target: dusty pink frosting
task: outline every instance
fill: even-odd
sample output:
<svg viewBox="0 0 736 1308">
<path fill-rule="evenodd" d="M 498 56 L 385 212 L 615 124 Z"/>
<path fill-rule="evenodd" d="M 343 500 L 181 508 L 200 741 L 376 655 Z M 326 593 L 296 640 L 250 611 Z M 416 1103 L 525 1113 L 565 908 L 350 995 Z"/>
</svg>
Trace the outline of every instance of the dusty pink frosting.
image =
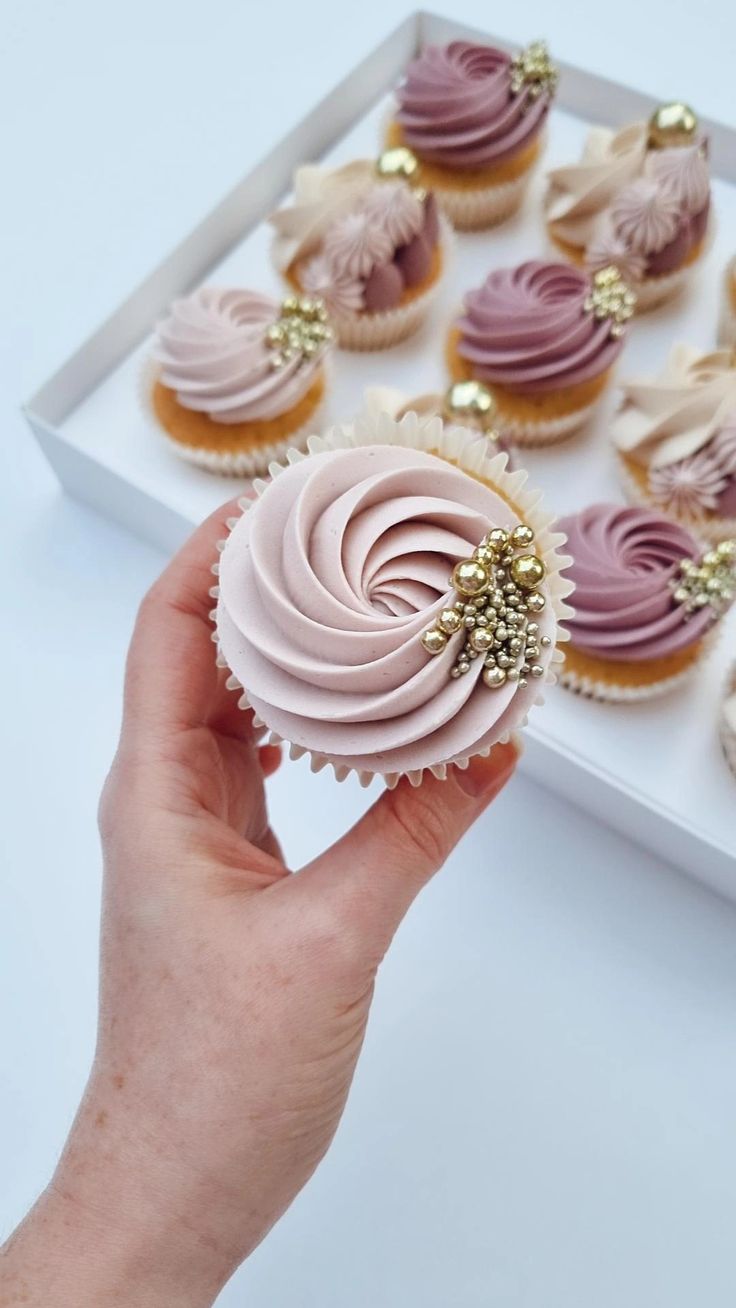
<svg viewBox="0 0 736 1308">
<path fill-rule="evenodd" d="M 480 682 L 482 659 L 461 679 L 450 678 L 454 650 L 463 645 L 463 632 L 451 637 L 444 655 L 428 657 L 419 638 L 444 606 L 456 597 L 447 583 L 454 563 L 469 555 L 489 528 L 518 524 L 511 509 L 493 490 L 434 455 L 401 447 L 380 445 L 317 454 L 291 465 L 274 480 L 233 529 L 220 560 L 217 624 L 222 653 L 260 717 L 283 738 L 355 769 L 385 773 L 410 771 L 478 752 L 521 723 L 536 696 L 537 687 L 512 684 L 491 691 Z M 540 617 L 541 634 L 555 635 L 555 619 L 549 602 Z M 543 648 L 541 660 L 546 667 L 552 652 Z"/>
<path fill-rule="evenodd" d="M 641 662 L 671 655 L 699 641 L 715 620 L 715 612 L 709 605 L 686 616 L 683 606 L 674 601 L 670 583 L 676 577 L 680 560 L 698 558 L 702 552 L 692 535 L 682 527 L 648 510 L 600 503 L 561 520 L 558 527 L 567 535 L 567 549 L 574 559 L 567 576 L 574 582 L 574 617 L 566 623 L 573 647 L 591 656 L 625 662 Z"/>
<path fill-rule="evenodd" d="M 296 358 L 277 370 L 272 367 L 273 351 L 266 345 L 265 332 L 279 317 L 280 303 L 266 295 L 246 290 L 205 287 L 184 298 L 174 301 L 168 318 L 158 325 L 154 358 L 160 366 L 160 381 L 176 393 L 177 400 L 184 408 L 205 413 L 214 421 L 225 424 L 277 417 L 289 410 L 307 393 L 324 361 L 325 349 L 308 359 Z"/>
<path fill-rule="evenodd" d="M 591 277 L 582 270 L 563 263 L 530 261 L 513 268 L 494 270 L 479 289 L 465 295 L 465 312 L 459 320 L 460 339 L 458 347 L 460 355 L 473 365 L 474 375 L 481 380 L 502 385 L 521 394 L 545 393 L 592 379 L 611 366 L 621 351 L 623 338 L 611 336 L 610 320 L 597 320 L 583 305 L 591 289 Z"/>
<path fill-rule="evenodd" d="M 535 100 L 526 86 L 517 94 L 511 93 L 510 56 L 497 48 L 456 40 L 445 46 L 429 46 L 409 65 L 405 80 L 397 92 L 399 107 L 397 114 L 405 142 L 422 159 L 458 169 L 477 169 L 506 160 L 524 149 L 541 130 L 553 97 L 546 90 Z"/>
</svg>

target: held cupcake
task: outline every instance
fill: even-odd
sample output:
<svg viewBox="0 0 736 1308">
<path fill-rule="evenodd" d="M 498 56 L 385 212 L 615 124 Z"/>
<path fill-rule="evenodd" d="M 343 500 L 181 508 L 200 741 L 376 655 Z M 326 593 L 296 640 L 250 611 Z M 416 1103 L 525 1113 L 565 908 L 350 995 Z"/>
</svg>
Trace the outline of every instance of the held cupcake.
<svg viewBox="0 0 736 1308">
<path fill-rule="evenodd" d="M 409 398 L 401 391 L 386 387 L 370 387 L 365 394 L 366 412 L 376 414 L 384 412 L 400 420 L 409 412 L 415 412 L 421 420 L 439 417 L 444 423 L 465 427 L 482 435 L 491 452 L 504 452 L 507 456 L 507 470 L 513 471 L 517 465 L 511 441 L 499 431 L 496 425 L 496 406 L 491 391 L 480 382 L 454 382 L 443 394 L 431 393 Z"/>
<path fill-rule="evenodd" d="M 710 180 L 706 140 L 691 109 L 683 104 L 667 104 L 658 108 L 648 123 L 634 123 L 615 134 L 599 127 L 590 133 L 580 163 L 551 170 L 546 205 L 548 231 L 555 249 L 576 265 L 595 270 L 613 263 L 636 289 L 639 309 L 651 308 L 680 290 L 704 253 L 710 210 Z"/>
<path fill-rule="evenodd" d="M 411 184 L 416 163 L 407 152 L 388 152 L 376 164 L 360 160 L 330 173 L 312 164 L 299 169 L 294 180 L 294 204 L 272 215 L 270 221 L 276 232 L 272 252 L 275 265 L 295 292 L 319 296 L 326 303 L 340 346 L 355 350 L 381 349 L 393 345 L 418 329 L 427 313 L 441 277 L 448 254 L 448 229 L 439 217 L 434 194 Z"/>
<path fill-rule="evenodd" d="M 735 777 L 736 777 L 736 664 L 731 670 L 728 678 L 724 700 L 721 708 L 719 728 L 721 741 L 726 759 Z"/>
<path fill-rule="evenodd" d="M 215 568 L 218 577 L 216 619 L 220 662 L 231 669 L 231 685 L 245 688 L 242 700 L 277 738 L 290 742 L 292 756 L 310 753 L 313 770 L 331 764 L 339 780 L 354 770 L 365 784 L 377 773 L 391 786 L 405 773 L 417 784 L 426 768 L 442 778 L 449 763 L 464 765 L 471 756 L 486 752 L 522 724 L 560 658 L 555 648 L 570 586 L 559 574 L 570 561 L 557 552 L 563 541 L 526 487 L 525 472 L 507 473 L 505 455 L 489 453 L 473 432 L 409 414 L 399 423 L 383 412 L 309 440 L 310 456 L 290 455 L 287 464 L 254 486 L 260 496 L 234 524 Z"/>
<path fill-rule="evenodd" d="M 563 439 L 585 423 L 603 394 L 623 344 L 625 325 L 633 312 L 636 298 L 612 266 L 593 275 L 562 263 L 530 261 L 510 269 L 495 269 L 480 288 L 465 296 L 464 311 L 451 330 L 448 342 L 448 362 L 451 375 L 456 381 L 477 380 L 492 388 L 500 430 L 519 445 L 546 445 Z"/>
<path fill-rule="evenodd" d="M 250 475 L 266 469 L 273 458 L 288 447 L 304 445 L 308 432 L 315 429 L 326 388 L 325 365 L 333 337 L 324 306 L 320 300 L 292 297 L 282 303 L 254 291 L 206 287 L 173 303 L 168 317 L 158 326 L 151 364 L 145 375 L 145 404 L 175 451 L 186 460 L 210 471 L 228 475 Z"/>
<path fill-rule="evenodd" d="M 642 700 L 661 695 L 688 678 L 710 647 L 712 630 L 732 601 L 736 587 L 736 541 L 725 541 L 704 554 L 692 533 L 650 510 L 599 504 L 560 521 L 573 561 L 567 575 L 574 585 L 575 614 L 568 624 L 570 640 L 560 678 L 563 685 L 586 696 L 615 702 Z"/>
<path fill-rule="evenodd" d="M 661 375 L 624 383 L 621 408 L 611 426 L 620 474 L 630 502 L 652 506 L 708 540 L 717 540 L 736 534 L 736 359 L 733 352 L 725 350 L 705 355 L 683 344 L 673 349 Z"/>
<path fill-rule="evenodd" d="M 456 228 L 464 230 L 486 228 L 510 216 L 520 207 L 533 167 L 541 154 L 544 128 L 557 83 L 557 74 L 543 42 L 535 42 L 513 57 L 498 48 L 456 40 L 445 46 L 429 46 L 409 66 L 404 80 L 397 91 L 397 110 L 388 130 L 387 144 L 394 147 L 408 146 L 421 163 L 421 182 L 433 188 L 444 212 Z"/>
<path fill-rule="evenodd" d="M 722 345 L 736 350 L 736 255 L 728 264 L 724 273 L 721 303 L 721 309 L 718 333 L 718 342 Z"/>
</svg>

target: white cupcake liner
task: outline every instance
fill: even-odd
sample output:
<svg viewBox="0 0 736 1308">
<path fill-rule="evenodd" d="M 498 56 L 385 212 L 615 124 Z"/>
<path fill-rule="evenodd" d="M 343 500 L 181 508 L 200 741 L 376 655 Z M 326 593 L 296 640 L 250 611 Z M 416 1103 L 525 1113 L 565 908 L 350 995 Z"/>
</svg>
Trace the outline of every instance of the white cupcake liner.
<svg viewBox="0 0 736 1308">
<path fill-rule="evenodd" d="M 516 179 L 477 189 L 455 189 L 449 187 L 435 187 L 434 192 L 441 210 L 457 231 L 475 231 L 492 227 L 508 219 L 520 209 L 534 169 L 532 164 L 528 170 Z"/>
<path fill-rule="evenodd" d="M 734 309 L 731 288 L 731 283 L 736 280 L 736 256 L 728 264 L 724 271 L 717 336 L 718 344 L 722 346 L 736 348 L 736 313 Z"/>
<path fill-rule="evenodd" d="M 736 734 L 727 723 L 723 709 L 721 709 L 719 725 L 719 736 L 726 760 L 735 778 L 736 778 Z M 736 663 L 730 670 L 727 679 L 724 694 L 724 700 L 736 691 Z"/>
<path fill-rule="evenodd" d="M 736 518 L 723 518 L 713 515 L 700 518 L 678 514 L 666 508 L 647 494 L 646 488 L 641 486 L 622 456 L 615 450 L 619 476 L 624 494 L 628 502 L 633 505 L 650 509 L 677 523 L 705 542 L 716 544 L 723 540 L 736 538 Z"/>
<path fill-rule="evenodd" d="M 692 679 L 716 646 L 720 635 L 721 622 L 717 620 L 713 627 L 702 639 L 702 647 L 696 659 L 687 667 L 676 674 L 651 683 L 634 686 L 621 686 L 606 680 L 580 674 L 566 663 L 559 673 L 559 683 L 566 689 L 583 697 L 609 703 L 635 703 L 659 698 L 668 694 Z"/>
<path fill-rule="evenodd" d="M 155 429 L 157 436 L 162 437 L 170 449 L 182 460 L 215 475 L 248 478 L 265 473 L 273 461 L 283 457 L 290 448 L 306 449 L 308 437 L 322 426 L 326 405 L 324 397 L 316 406 L 307 422 L 280 440 L 240 450 L 220 451 L 205 447 L 188 446 L 171 435 L 161 424 L 155 412 L 152 400 L 154 386 L 160 371 L 154 360 L 149 359 L 144 364 L 139 375 L 139 403 L 146 419 Z M 323 363 L 324 383 L 324 395 L 328 395 L 330 383 L 329 362 Z M 228 424 L 222 424 L 223 440 L 227 436 Z"/>
<path fill-rule="evenodd" d="M 548 565 L 546 588 L 556 622 L 558 643 L 569 639 L 562 623 L 575 613 L 565 601 L 574 588 L 565 573 L 572 560 L 561 552 L 567 538 L 554 528 L 554 517 L 541 508 L 542 493 L 526 489 L 528 473 L 523 469 L 508 473 L 506 452 L 489 453 L 486 441 L 466 428 L 444 424 L 440 418 L 421 420 L 412 410 L 398 423 L 387 413 L 361 416 L 351 425 L 330 428 L 323 436 L 311 436 L 308 441 L 308 454 L 373 445 L 398 445 L 439 455 L 470 474 L 491 483 L 517 508 L 521 519 L 534 529 L 537 547 Z M 290 759 L 308 756 L 313 773 L 330 766 L 339 782 L 355 772 L 361 785 L 366 787 L 377 775 L 392 790 L 404 774 L 413 786 L 420 786 L 425 770 L 443 780 L 450 765 L 465 769 L 473 756 L 487 757 L 495 744 L 505 743 L 526 723 L 528 714 L 511 730 L 505 732 L 492 744 L 468 754 L 453 757 L 430 766 L 405 773 L 355 769 L 340 758 L 309 749 L 280 737 L 259 715 L 255 715 L 255 725 L 269 729 L 268 743 L 288 745 Z M 282 462 L 274 462 L 269 469 L 271 480 L 281 474 L 288 465 L 309 456 L 293 448 Z M 557 669 L 564 659 L 562 651 L 555 646 L 542 686 L 556 683 Z M 239 707 L 251 709 L 247 691 L 232 673 L 227 682 L 229 689 L 240 689 Z M 218 646 L 217 661 L 220 667 L 227 668 L 215 629 L 211 637 Z M 256 478 L 252 487 L 258 497 L 269 483 Z M 240 499 L 241 512 L 247 512 L 254 500 Z M 531 706 L 541 705 L 545 699 L 540 689 Z M 220 593 L 216 584 L 209 593 L 216 599 Z M 239 520 L 233 517 L 227 524 L 230 531 Z M 220 575 L 218 562 L 212 566 L 213 575 Z M 209 614 L 214 623 L 218 614 L 216 608 Z M 225 540 L 218 545 L 219 553 L 225 548 Z"/>
<path fill-rule="evenodd" d="M 392 347 L 413 335 L 420 327 L 429 312 L 452 263 L 454 244 L 452 231 L 448 223 L 440 217 L 440 238 L 441 266 L 439 274 L 434 281 L 407 303 L 386 311 L 339 314 L 330 310 L 330 322 L 335 332 L 336 342 L 341 349 L 358 352 L 376 351 Z"/>
<path fill-rule="evenodd" d="M 532 448 L 557 444 L 569 437 L 585 425 L 596 409 L 604 395 L 604 391 L 596 401 L 573 412 L 555 419 L 532 421 L 525 421 L 513 419 L 507 420 L 502 414 L 498 414 L 497 425 L 502 434 L 519 447 Z"/>
</svg>

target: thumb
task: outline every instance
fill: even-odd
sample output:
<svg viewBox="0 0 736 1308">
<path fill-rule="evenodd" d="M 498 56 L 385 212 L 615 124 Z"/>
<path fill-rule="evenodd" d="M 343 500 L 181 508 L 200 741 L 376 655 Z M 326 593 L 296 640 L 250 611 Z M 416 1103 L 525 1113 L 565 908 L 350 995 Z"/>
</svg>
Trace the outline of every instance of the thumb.
<svg viewBox="0 0 736 1308">
<path fill-rule="evenodd" d="M 444 782 L 427 773 L 420 786 L 412 787 L 405 776 L 393 791 L 387 790 L 349 832 L 309 866 L 296 879 L 308 894 L 330 897 L 343 930 L 353 939 L 357 951 L 365 948 L 381 957 L 413 899 L 442 865 L 458 841 L 508 781 L 514 771 L 520 752 L 516 742 L 495 746 L 487 757 L 476 756 L 464 770 L 451 766 Z"/>
</svg>

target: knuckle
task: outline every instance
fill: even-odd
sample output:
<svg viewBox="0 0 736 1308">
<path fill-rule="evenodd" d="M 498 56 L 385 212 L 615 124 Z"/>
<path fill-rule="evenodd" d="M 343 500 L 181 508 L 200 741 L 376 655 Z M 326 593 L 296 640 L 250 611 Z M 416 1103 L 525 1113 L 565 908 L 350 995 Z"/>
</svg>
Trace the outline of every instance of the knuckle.
<svg viewBox="0 0 736 1308">
<path fill-rule="evenodd" d="M 423 786 L 413 790 L 403 781 L 395 790 L 386 792 L 385 811 L 390 847 L 396 849 L 400 857 L 411 863 L 418 863 L 436 868 L 445 861 L 451 845 L 446 814 L 443 806 L 423 792 Z"/>
</svg>

